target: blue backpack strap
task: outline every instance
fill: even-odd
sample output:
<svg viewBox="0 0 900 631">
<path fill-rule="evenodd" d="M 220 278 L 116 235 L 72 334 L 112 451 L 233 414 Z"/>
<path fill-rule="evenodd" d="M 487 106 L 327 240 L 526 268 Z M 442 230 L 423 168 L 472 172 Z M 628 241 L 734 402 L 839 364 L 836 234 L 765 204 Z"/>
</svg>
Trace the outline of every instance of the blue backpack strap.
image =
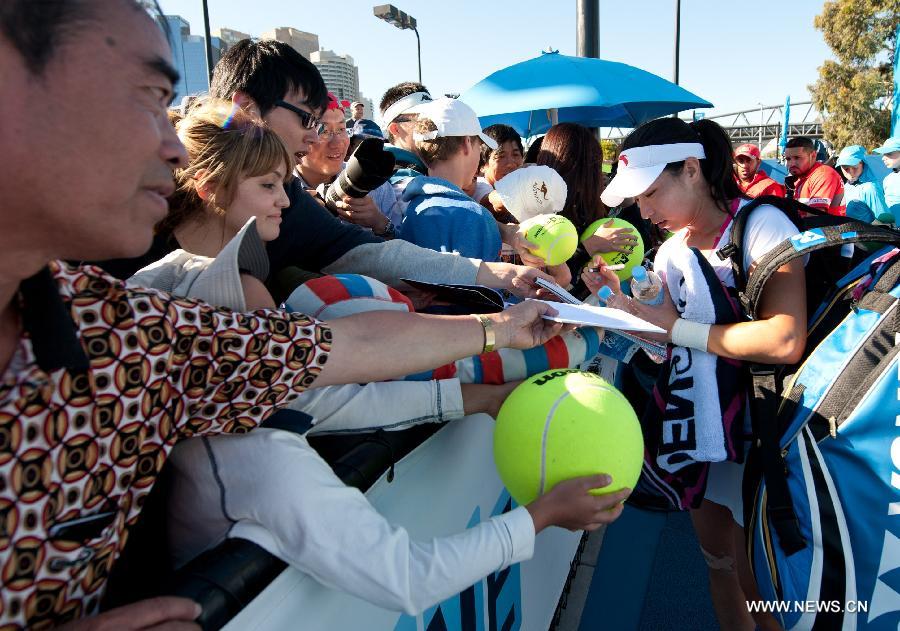
<svg viewBox="0 0 900 631">
<path fill-rule="evenodd" d="M 749 318 L 754 319 L 758 318 L 758 308 L 766 283 L 779 268 L 796 259 L 817 251 L 850 244 L 863 243 L 880 243 L 885 245 L 900 246 L 900 231 L 853 220 L 848 220 L 838 225 L 826 226 L 805 231 L 783 242 L 771 250 L 757 262 L 756 266 L 739 295 L 742 307 Z"/>
<path fill-rule="evenodd" d="M 803 230 L 800 212 L 809 208 L 801 203 L 776 196 L 764 196 L 753 199 L 739 209 L 732 223 L 730 231 L 729 242 L 717 251 L 717 256 L 722 260 L 730 260 L 737 290 L 742 292 L 747 282 L 746 271 L 743 267 L 744 236 L 747 220 L 754 210 L 760 206 L 767 205 L 773 206 L 781 210 L 799 229 Z"/>
</svg>

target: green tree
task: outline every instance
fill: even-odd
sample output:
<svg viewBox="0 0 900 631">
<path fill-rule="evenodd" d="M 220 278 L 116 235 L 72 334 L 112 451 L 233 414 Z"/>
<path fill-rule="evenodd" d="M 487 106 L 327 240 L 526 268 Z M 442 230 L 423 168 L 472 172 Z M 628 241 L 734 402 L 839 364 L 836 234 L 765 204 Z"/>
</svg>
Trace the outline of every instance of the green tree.
<svg viewBox="0 0 900 631">
<path fill-rule="evenodd" d="M 814 25 L 823 35 L 838 61 L 826 60 L 819 70 L 819 79 L 809 87 L 815 105 L 824 116 L 824 136 L 838 148 L 853 144 L 860 144 L 870 148 L 879 144 L 889 135 L 890 125 L 889 99 L 893 89 L 892 64 L 896 47 L 895 30 L 900 19 L 900 0 L 826 0 L 821 15 L 815 16 Z"/>
<path fill-rule="evenodd" d="M 603 156 L 605 162 L 612 162 L 618 155 L 619 149 L 618 145 L 615 141 L 608 139 L 602 139 L 600 143 Z"/>
</svg>

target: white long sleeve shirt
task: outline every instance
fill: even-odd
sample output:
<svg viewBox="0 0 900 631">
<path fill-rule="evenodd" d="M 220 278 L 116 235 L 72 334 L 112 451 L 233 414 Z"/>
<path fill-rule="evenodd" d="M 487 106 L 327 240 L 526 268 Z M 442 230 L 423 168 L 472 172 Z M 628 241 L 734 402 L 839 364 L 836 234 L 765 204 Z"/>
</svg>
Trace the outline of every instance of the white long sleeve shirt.
<svg viewBox="0 0 900 631">
<path fill-rule="evenodd" d="M 303 392 L 288 407 L 301 411 L 313 417 L 315 426 L 309 431 L 313 434 L 370 432 L 376 429 L 400 430 L 425 422 L 442 422 L 462 418 L 464 414 L 464 405 L 459 378 L 438 380 L 379 382 L 330 386 Z M 377 411 L 377 424 L 373 425 L 373 411 Z"/>
<path fill-rule="evenodd" d="M 412 540 L 406 530 L 388 523 L 358 490 L 345 485 L 300 435 L 278 430 L 258 429 L 247 435 L 204 438 L 180 443 L 169 457 L 178 474 L 169 501 L 169 535 L 177 566 L 229 537 L 247 538 L 330 588 L 343 590 L 379 606 L 414 615 L 468 587 L 490 573 L 530 558 L 534 553 L 535 529 L 528 511 L 522 506 L 454 535 L 423 541 Z"/>
</svg>

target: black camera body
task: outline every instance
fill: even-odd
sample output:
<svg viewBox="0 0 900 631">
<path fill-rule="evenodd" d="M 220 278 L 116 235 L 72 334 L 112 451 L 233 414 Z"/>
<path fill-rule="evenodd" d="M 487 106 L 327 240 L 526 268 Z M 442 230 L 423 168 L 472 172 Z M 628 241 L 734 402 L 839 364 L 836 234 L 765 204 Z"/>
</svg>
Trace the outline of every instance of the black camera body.
<svg viewBox="0 0 900 631">
<path fill-rule="evenodd" d="M 337 177 L 325 190 L 322 197 L 326 205 L 332 212 L 336 212 L 335 202 L 341 201 L 343 197 L 361 198 L 385 183 L 392 175 L 395 163 L 395 157 L 389 152 L 384 151 L 384 140 L 375 138 L 365 138 L 351 155 L 344 170 Z"/>
</svg>

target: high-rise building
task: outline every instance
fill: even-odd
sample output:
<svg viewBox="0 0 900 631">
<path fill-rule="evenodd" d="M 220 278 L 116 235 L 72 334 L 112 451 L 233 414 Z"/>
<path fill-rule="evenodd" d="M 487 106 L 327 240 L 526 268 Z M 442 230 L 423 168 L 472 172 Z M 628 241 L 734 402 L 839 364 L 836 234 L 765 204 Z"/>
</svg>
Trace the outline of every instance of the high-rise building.
<svg viewBox="0 0 900 631">
<path fill-rule="evenodd" d="M 205 38 L 198 35 L 190 35 L 190 24 L 180 16 L 172 15 L 164 16 L 169 27 L 175 67 L 181 76 L 175 87 L 175 102 L 186 96 L 207 92 L 209 88 L 209 77 L 207 69 L 206 57 Z M 213 65 L 218 62 L 222 52 L 222 41 L 217 37 L 211 37 Z"/>
<path fill-rule="evenodd" d="M 225 27 L 213 30 L 212 34 L 220 39 L 222 43 L 222 51 L 223 53 L 236 43 L 244 39 L 248 39 L 252 38 L 249 34 Z"/>
<path fill-rule="evenodd" d="M 359 76 L 358 69 L 355 65 L 353 59 L 350 55 L 339 55 L 329 50 L 319 50 L 312 53 L 309 59 L 316 65 L 324 80 L 328 89 L 340 99 L 344 99 L 352 101 L 359 100 Z"/>
<path fill-rule="evenodd" d="M 261 35 L 262 39 L 273 39 L 288 44 L 307 59 L 311 59 L 311 54 L 319 49 L 319 42 L 318 35 L 298 30 L 291 27 L 278 27 Z"/>
</svg>

